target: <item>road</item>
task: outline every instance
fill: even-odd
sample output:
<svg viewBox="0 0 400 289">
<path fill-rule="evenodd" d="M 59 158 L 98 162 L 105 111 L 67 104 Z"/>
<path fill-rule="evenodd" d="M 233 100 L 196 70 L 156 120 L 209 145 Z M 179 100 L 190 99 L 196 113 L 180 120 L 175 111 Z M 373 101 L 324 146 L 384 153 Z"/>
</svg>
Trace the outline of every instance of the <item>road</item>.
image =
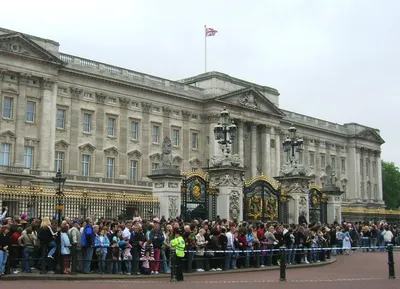
<svg viewBox="0 0 400 289">
<path fill-rule="evenodd" d="M 387 254 L 378 252 L 374 253 L 368 253 L 356 252 L 349 256 L 339 256 L 336 263 L 326 266 L 307 268 L 295 268 L 287 270 L 287 282 L 279 282 L 279 271 L 272 271 L 250 272 L 242 273 L 238 272 L 234 274 L 200 275 L 187 277 L 184 282 L 171 284 L 167 278 L 156 279 L 124 280 L 122 276 L 120 280 L 65 281 L 0 281 L 0 288 L 37 289 L 70 289 L 71 287 L 75 289 L 87 289 L 88 286 L 98 289 L 110 289 L 131 288 L 139 285 L 141 289 L 155 289 L 159 288 L 166 289 L 172 288 L 176 289 L 189 287 L 192 289 L 202 288 L 241 289 L 248 284 L 260 285 L 268 283 L 273 283 L 274 289 L 279 288 L 293 288 L 294 282 L 297 289 L 318 289 L 322 286 L 326 289 L 337 289 L 339 285 L 341 289 L 354 289 L 356 286 L 365 289 L 371 289 L 382 288 L 389 289 L 400 288 L 400 279 L 392 280 L 388 280 L 388 275 Z M 400 252 L 395 252 L 396 272 L 396 276 L 400 278 Z"/>
</svg>

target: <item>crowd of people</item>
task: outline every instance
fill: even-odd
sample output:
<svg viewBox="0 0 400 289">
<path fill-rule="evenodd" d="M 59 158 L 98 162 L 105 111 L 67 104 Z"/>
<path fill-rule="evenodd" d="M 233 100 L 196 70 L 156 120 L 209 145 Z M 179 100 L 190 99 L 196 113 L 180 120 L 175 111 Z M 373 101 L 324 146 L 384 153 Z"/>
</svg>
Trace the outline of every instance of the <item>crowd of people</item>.
<svg viewBox="0 0 400 289">
<path fill-rule="evenodd" d="M 92 273 L 103 274 L 167 274 L 171 273 L 170 253 L 174 254 L 178 280 L 183 280 L 182 268 L 187 272 L 234 270 L 241 268 L 277 266 L 283 261 L 279 249 L 285 247 L 285 264 L 290 265 L 305 264 L 324 261 L 338 254 L 350 254 L 352 249 L 359 247 L 365 252 L 374 251 L 384 251 L 387 244 L 400 245 L 400 231 L 398 226 L 387 224 L 383 221 L 377 224 L 365 223 L 348 223 L 324 225 L 318 223 L 308 224 L 282 224 L 275 222 L 230 221 L 218 218 L 214 221 L 200 220 L 185 222 L 179 218 L 167 220 L 163 217 L 145 221 L 138 217 L 125 221 L 100 219 L 95 221 L 91 218 L 77 219 L 64 218 L 61 225 L 47 217 L 28 220 L 24 214 L 8 218 L 6 210 L 0 217 L 2 225 L 0 229 L 0 276 L 6 274 L 30 273 L 37 269 L 43 269 L 41 260 L 44 255 L 47 273 L 54 273 L 58 259 L 61 255 L 64 274 L 71 274 L 71 260 L 76 260 L 76 269 L 78 273 L 88 274 Z M 58 248 L 56 241 L 62 242 Z M 56 254 L 59 247 L 60 254 Z"/>
</svg>

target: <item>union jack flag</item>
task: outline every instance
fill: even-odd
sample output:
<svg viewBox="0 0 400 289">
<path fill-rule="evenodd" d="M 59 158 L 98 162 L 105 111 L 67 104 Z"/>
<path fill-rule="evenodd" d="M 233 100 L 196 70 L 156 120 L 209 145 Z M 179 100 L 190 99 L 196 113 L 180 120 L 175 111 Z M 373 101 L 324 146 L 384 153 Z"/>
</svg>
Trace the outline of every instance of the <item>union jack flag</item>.
<svg viewBox="0 0 400 289">
<path fill-rule="evenodd" d="M 215 36 L 215 35 L 218 31 L 212 28 L 206 28 L 205 31 L 205 35 L 206 37 L 211 36 Z"/>
</svg>

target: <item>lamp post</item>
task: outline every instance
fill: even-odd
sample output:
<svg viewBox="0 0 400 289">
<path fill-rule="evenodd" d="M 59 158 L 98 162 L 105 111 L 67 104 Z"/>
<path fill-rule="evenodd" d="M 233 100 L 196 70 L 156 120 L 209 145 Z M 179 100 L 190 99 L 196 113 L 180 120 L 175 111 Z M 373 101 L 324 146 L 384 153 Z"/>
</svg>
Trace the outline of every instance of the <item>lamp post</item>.
<svg viewBox="0 0 400 289">
<path fill-rule="evenodd" d="M 295 162 L 296 158 L 295 156 L 295 152 L 299 152 L 303 151 L 303 140 L 300 136 L 299 138 L 296 133 L 297 131 L 296 127 L 291 126 L 288 130 L 289 134 L 283 142 L 284 151 L 287 153 L 291 152 L 290 153 L 290 163 Z"/>
<path fill-rule="evenodd" d="M 61 224 L 61 216 L 64 208 L 63 204 L 64 190 L 64 186 L 66 179 L 64 176 L 63 178 L 60 170 L 58 170 L 55 177 L 52 178 L 54 185 L 56 193 L 57 201 L 56 209 L 57 215 L 58 229 L 60 230 Z M 63 274 L 63 261 L 61 257 L 61 230 L 60 232 L 59 230 L 57 237 L 57 256 L 59 264 L 59 272 L 57 272 Z"/>
<path fill-rule="evenodd" d="M 231 153 L 231 147 L 230 147 L 236 137 L 237 127 L 232 120 L 231 120 L 229 111 L 224 108 L 222 112 L 220 114 L 220 120 L 218 124 L 214 127 L 214 132 L 215 140 L 217 140 L 220 145 L 222 152 L 228 155 Z"/>
</svg>

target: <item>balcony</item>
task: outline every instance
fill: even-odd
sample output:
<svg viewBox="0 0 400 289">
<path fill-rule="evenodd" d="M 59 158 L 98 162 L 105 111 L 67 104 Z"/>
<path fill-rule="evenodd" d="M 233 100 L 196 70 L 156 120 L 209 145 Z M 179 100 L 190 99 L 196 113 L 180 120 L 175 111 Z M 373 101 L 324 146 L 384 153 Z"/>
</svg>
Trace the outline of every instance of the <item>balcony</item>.
<svg viewBox="0 0 400 289">
<path fill-rule="evenodd" d="M 7 173 L 20 174 L 24 174 L 24 168 L 11 166 L 0 166 L 0 173 Z"/>
<path fill-rule="evenodd" d="M 64 175 L 67 179 L 67 181 L 89 182 L 94 183 L 112 184 L 125 185 L 139 186 L 146 187 L 152 187 L 152 182 L 144 181 L 137 181 L 122 179 L 95 177 L 84 176 L 74 175 Z"/>
</svg>

